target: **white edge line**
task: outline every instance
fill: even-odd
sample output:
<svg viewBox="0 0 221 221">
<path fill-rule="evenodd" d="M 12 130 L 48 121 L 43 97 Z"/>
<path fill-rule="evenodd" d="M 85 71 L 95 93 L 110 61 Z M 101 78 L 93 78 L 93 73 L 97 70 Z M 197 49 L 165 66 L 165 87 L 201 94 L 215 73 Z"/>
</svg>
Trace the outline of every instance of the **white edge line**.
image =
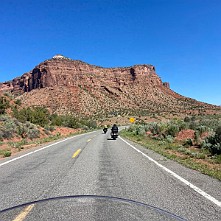
<svg viewBox="0 0 221 221">
<path fill-rule="evenodd" d="M 4 165 L 8 164 L 12 162 L 25 157 L 32 154 L 43 150 L 54 145 L 58 144 L 73 138 L 87 134 L 93 133 L 95 131 L 87 133 L 86 133 L 73 136 L 57 142 L 41 148 L 28 153 L 12 159 L 0 164 L 0 167 Z"/>
<path fill-rule="evenodd" d="M 199 188 L 183 178 L 174 172 L 162 165 L 150 157 L 145 154 L 141 151 L 129 143 L 125 140 L 123 138 L 119 137 L 119 138 L 135 150 L 140 153 L 149 160 L 154 163 L 161 168 L 179 180 L 194 190 L 198 193 L 212 202 L 218 206 L 221 207 L 221 202 L 216 199 Z"/>
</svg>

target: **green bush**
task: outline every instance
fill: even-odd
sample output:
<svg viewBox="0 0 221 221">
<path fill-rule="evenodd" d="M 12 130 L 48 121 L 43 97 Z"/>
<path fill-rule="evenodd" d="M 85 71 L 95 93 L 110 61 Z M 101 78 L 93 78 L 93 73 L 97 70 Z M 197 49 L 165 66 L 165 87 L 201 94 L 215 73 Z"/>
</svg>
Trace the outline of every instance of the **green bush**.
<svg viewBox="0 0 221 221">
<path fill-rule="evenodd" d="M 160 127 L 158 123 L 154 122 L 149 124 L 149 129 L 153 135 L 158 135 L 160 132 Z"/>
<path fill-rule="evenodd" d="M 199 135 L 201 135 L 205 132 L 209 132 L 211 129 L 204 125 L 199 125 L 196 129 L 199 133 Z"/>
<path fill-rule="evenodd" d="M 179 151 L 177 152 L 185 153 L 186 152 L 186 148 L 182 146 L 177 149 Z"/>
<path fill-rule="evenodd" d="M 166 133 L 168 134 L 166 135 L 172 135 L 170 136 L 174 137 L 178 134 L 179 130 L 179 126 L 175 124 L 170 124 L 167 129 Z"/>
<path fill-rule="evenodd" d="M 64 116 L 59 116 L 56 114 L 52 114 L 50 117 L 51 125 L 58 126 L 62 126 L 62 124 L 64 120 Z"/>
<path fill-rule="evenodd" d="M 174 142 L 174 138 L 170 135 L 167 135 L 166 137 L 166 141 L 169 143 L 173 143 Z"/>
<path fill-rule="evenodd" d="M 83 126 L 87 126 L 89 129 L 93 129 L 97 128 L 97 124 L 96 121 L 89 119 L 81 119 L 79 122 L 79 126 L 82 127 Z"/>
<path fill-rule="evenodd" d="M 194 133 L 194 141 L 195 145 L 200 145 L 201 144 L 201 140 L 200 133 L 197 129 Z"/>
<path fill-rule="evenodd" d="M 192 139 L 188 138 L 190 139 L 185 140 L 183 145 L 184 147 L 188 147 L 193 146 L 193 142 Z"/>
<path fill-rule="evenodd" d="M 197 128 L 198 124 L 194 121 L 189 124 L 189 129 L 195 130 Z"/>
<path fill-rule="evenodd" d="M 20 106 L 21 105 L 21 101 L 22 100 L 18 99 L 15 101 L 15 105 L 16 104 Z"/>
<path fill-rule="evenodd" d="M 220 142 L 218 134 L 216 134 L 213 136 L 208 137 L 205 141 L 201 146 L 201 147 L 206 148 L 210 151 L 212 155 L 219 154 L 217 155 L 221 154 L 221 142 Z"/>
<path fill-rule="evenodd" d="M 220 143 L 216 143 L 216 144 L 211 145 L 209 149 L 210 151 L 213 155 L 217 154 L 217 155 L 221 154 L 221 144 Z"/>
<path fill-rule="evenodd" d="M 134 131 L 135 133 L 135 135 L 142 135 L 142 137 L 145 133 L 145 131 L 143 127 L 142 126 L 138 127 L 140 126 L 136 127 L 136 130 Z"/>
<path fill-rule="evenodd" d="M 9 101 L 4 97 L 0 97 L 0 114 L 5 114 L 6 109 L 9 107 Z"/>
<path fill-rule="evenodd" d="M 64 117 L 64 120 L 62 124 L 64 125 L 62 126 L 73 128 L 79 128 L 79 123 L 76 118 L 70 115 L 68 115 Z"/>
<path fill-rule="evenodd" d="M 47 131 L 50 131 L 51 132 L 55 130 L 54 126 L 50 125 L 47 125 L 43 128 Z"/>
<path fill-rule="evenodd" d="M 27 137 L 32 140 L 32 139 L 37 138 L 39 138 L 40 134 L 40 131 L 36 128 L 34 129 L 29 129 L 27 133 Z"/>
<path fill-rule="evenodd" d="M 221 126 L 218 126 L 215 132 L 217 136 L 217 140 L 220 144 L 221 142 Z"/>
<path fill-rule="evenodd" d="M 28 121 L 34 124 L 37 124 L 43 127 L 49 123 L 49 116 L 50 116 L 49 112 L 46 108 L 42 107 L 31 107 L 33 108 L 27 107 L 29 108 L 24 108 L 20 110 L 15 109 L 14 107 L 13 112 L 14 117 L 18 119 L 19 121 L 24 123 L 27 121 Z"/>
<path fill-rule="evenodd" d="M 10 157 L 11 155 L 11 151 L 4 151 L 4 155 L 3 153 L 4 157 Z"/>
<path fill-rule="evenodd" d="M 13 137 L 16 132 L 16 125 L 12 118 L 8 117 L 9 116 L 5 116 L 3 117 L 2 115 L 2 118 L 0 120 L 4 122 L 3 123 L 1 127 L 0 128 L 1 132 L 0 134 L 2 135 L 0 135 L 2 138 L 9 139 Z"/>
<path fill-rule="evenodd" d="M 184 119 L 184 122 L 190 122 L 191 121 L 190 117 L 186 116 Z"/>
</svg>

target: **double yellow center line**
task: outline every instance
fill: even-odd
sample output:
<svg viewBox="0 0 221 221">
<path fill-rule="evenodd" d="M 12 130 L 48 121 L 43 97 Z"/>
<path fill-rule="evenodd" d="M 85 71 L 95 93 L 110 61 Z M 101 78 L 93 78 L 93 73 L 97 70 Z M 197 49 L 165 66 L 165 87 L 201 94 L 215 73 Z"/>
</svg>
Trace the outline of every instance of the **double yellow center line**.
<svg viewBox="0 0 221 221">
<path fill-rule="evenodd" d="M 82 150 L 83 149 L 79 149 L 73 154 L 72 158 L 76 158 L 80 153 Z M 87 143 L 91 141 L 93 139 L 89 139 L 88 138 Z"/>
<path fill-rule="evenodd" d="M 73 155 L 72 158 L 75 158 L 80 154 L 81 150 L 82 149 L 78 149 Z"/>
</svg>

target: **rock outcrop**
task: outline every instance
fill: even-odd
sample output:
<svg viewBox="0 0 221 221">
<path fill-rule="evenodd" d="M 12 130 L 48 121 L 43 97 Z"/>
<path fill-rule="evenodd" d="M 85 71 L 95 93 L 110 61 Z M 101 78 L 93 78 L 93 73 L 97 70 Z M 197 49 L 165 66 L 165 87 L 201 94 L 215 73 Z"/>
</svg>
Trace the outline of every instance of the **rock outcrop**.
<svg viewBox="0 0 221 221">
<path fill-rule="evenodd" d="M 163 83 L 160 78 L 156 73 L 154 65 L 136 65 L 131 67 L 111 68 L 105 68 L 93 65 L 77 60 L 72 60 L 61 55 L 57 55 L 50 59 L 45 61 L 36 66 L 33 70 L 9 82 L 0 83 L 0 91 L 10 91 L 21 98 L 22 104 L 27 106 L 36 105 L 43 105 L 49 108 L 52 112 L 56 112 L 60 114 L 69 113 L 86 116 L 110 113 L 116 112 L 125 114 L 132 112 L 143 114 L 153 112 L 174 112 L 178 113 L 182 112 L 191 113 L 207 112 L 208 110 L 214 112 L 221 111 L 218 107 L 200 102 L 181 96 L 170 89 L 169 83 Z"/>
</svg>

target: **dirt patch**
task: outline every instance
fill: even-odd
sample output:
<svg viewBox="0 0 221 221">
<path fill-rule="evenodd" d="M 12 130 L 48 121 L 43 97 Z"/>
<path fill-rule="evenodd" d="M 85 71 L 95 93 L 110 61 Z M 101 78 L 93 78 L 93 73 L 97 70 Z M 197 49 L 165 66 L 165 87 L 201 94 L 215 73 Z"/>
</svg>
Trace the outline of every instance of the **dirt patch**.
<svg viewBox="0 0 221 221">
<path fill-rule="evenodd" d="M 186 129 L 188 130 L 183 130 L 178 133 L 175 139 L 178 141 L 181 141 L 189 139 L 194 139 L 195 133 L 195 131 L 190 129 Z"/>
<path fill-rule="evenodd" d="M 7 151 L 7 150 L 11 152 L 11 156 L 12 156 L 20 152 L 25 150 L 30 149 L 39 145 L 40 141 L 42 141 L 42 139 L 52 136 L 60 135 L 58 136 L 60 137 L 66 137 L 72 134 L 74 134 L 82 131 L 80 130 L 82 129 L 77 129 L 62 127 L 55 127 L 55 128 L 52 132 L 48 132 L 48 134 L 46 134 L 43 128 L 40 128 L 40 134 L 39 138 L 34 139 L 30 140 L 31 139 L 26 139 L 24 140 L 28 143 L 27 144 L 23 143 L 25 144 L 18 145 L 22 140 L 23 139 L 19 137 L 15 137 L 10 139 L 5 139 L 1 142 L 0 147 L 0 152 Z M 0 161 L 2 157 L 3 158 L 4 158 L 3 154 L 4 153 L 0 154 Z"/>
<path fill-rule="evenodd" d="M 173 155 L 174 155 L 180 158 L 181 159 L 186 159 L 189 157 L 187 155 L 176 151 L 170 150 L 166 150 L 167 153 Z"/>
<path fill-rule="evenodd" d="M 75 133 L 82 131 L 80 129 L 76 129 L 63 127 L 55 127 L 55 130 L 53 131 L 52 132 L 53 135 L 55 135 L 59 133 L 63 136 L 65 136 Z"/>
</svg>

